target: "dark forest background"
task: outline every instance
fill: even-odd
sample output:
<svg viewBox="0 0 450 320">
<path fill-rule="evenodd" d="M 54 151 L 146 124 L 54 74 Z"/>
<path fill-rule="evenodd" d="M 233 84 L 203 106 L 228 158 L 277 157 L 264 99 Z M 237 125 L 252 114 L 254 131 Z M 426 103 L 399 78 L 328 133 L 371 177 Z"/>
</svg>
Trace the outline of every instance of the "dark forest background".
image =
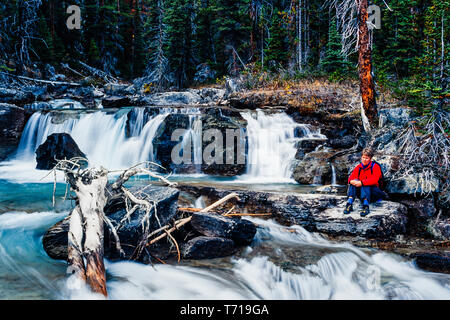
<svg viewBox="0 0 450 320">
<path fill-rule="evenodd" d="M 80 61 L 116 77 L 127 80 L 143 77 L 154 88 L 163 89 L 171 87 L 184 88 L 206 83 L 219 83 L 224 76 L 251 74 L 268 78 L 297 79 L 320 76 L 337 81 L 349 78 L 357 78 L 357 53 L 353 49 L 343 55 L 342 50 L 344 42 L 342 25 L 336 18 L 336 3 L 321 0 L 68 0 L 0 0 L 0 71 L 18 74 L 46 77 L 65 66 L 76 70 Z M 442 80 L 448 76 L 449 1 L 429 0 L 379 0 L 371 2 L 381 7 L 381 29 L 373 29 L 373 49 L 372 53 L 373 71 L 377 86 L 390 88 L 397 95 L 405 95 L 410 102 L 420 107 L 427 95 L 442 91 Z M 70 14 L 65 11 L 71 5 L 78 5 L 81 10 L 81 29 L 69 30 L 65 24 Z"/>
</svg>

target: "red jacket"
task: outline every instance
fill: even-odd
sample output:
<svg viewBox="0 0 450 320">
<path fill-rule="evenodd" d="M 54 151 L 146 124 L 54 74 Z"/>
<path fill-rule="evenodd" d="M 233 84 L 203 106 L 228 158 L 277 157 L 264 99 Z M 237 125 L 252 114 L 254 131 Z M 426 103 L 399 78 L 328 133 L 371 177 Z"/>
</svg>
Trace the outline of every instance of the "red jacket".
<svg viewBox="0 0 450 320">
<path fill-rule="evenodd" d="M 348 179 L 348 184 L 352 180 L 357 179 L 361 181 L 363 186 L 375 186 L 379 187 L 379 181 L 382 175 L 380 166 L 376 164 L 374 164 L 372 170 L 371 169 L 373 162 L 372 164 L 372 160 L 364 170 L 362 163 L 358 164 L 352 172 Z"/>
</svg>

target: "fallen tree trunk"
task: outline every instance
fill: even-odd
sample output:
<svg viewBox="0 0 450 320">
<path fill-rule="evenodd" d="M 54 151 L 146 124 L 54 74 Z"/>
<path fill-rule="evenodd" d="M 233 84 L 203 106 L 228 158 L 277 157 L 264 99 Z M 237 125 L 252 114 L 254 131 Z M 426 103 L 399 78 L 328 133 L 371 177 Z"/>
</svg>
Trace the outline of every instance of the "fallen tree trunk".
<svg viewBox="0 0 450 320">
<path fill-rule="evenodd" d="M 19 79 L 23 80 L 36 82 L 40 83 L 44 83 L 54 85 L 58 85 L 77 86 L 81 86 L 81 84 L 77 83 L 70 82 L 54 81 L 48 80 L 38 79 L 22 76 L 15 75 L 4 72 L 0 72 L 0 74 L 4 74 L 4 75 Z"/>
</svg>

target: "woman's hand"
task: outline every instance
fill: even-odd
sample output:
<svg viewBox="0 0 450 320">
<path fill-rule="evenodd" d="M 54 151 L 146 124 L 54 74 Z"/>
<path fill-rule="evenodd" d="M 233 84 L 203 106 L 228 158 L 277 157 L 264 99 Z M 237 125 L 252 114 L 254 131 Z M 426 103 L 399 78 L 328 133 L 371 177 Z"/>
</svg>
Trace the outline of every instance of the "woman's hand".
<svg viewBox="0 0 450 320">
<path fill-rule="evenodd" d="M 350 183 L 351 184 L 355 186 L 356 187 L 361 187 L 362 185 L 361 181 L 354 179 L 356 180 L 351 180 Z"/>
</svg>

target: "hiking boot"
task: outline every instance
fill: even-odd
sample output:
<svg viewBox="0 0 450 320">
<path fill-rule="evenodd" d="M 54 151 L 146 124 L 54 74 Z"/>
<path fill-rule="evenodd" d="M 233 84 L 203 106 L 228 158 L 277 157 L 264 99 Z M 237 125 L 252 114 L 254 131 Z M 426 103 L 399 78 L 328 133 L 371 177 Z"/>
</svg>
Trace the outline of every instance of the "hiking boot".
<svg viewBox="0 0 450 320">
<path fill-rule="evenodd" d="M 352 204 L 348 203 L 347 203 L 343 213 L 346 214 L 350 214 L 351 211 L 353 211 L 353 207 Z"/>
<path fill-rule="evenodd" d="M 363 217 L 367 216 L 370 212 L 369 207 L 368 205 L 363 205 L 363 207 L 361 211 L 360 212 L 360 216 Z"/>
</svg>

